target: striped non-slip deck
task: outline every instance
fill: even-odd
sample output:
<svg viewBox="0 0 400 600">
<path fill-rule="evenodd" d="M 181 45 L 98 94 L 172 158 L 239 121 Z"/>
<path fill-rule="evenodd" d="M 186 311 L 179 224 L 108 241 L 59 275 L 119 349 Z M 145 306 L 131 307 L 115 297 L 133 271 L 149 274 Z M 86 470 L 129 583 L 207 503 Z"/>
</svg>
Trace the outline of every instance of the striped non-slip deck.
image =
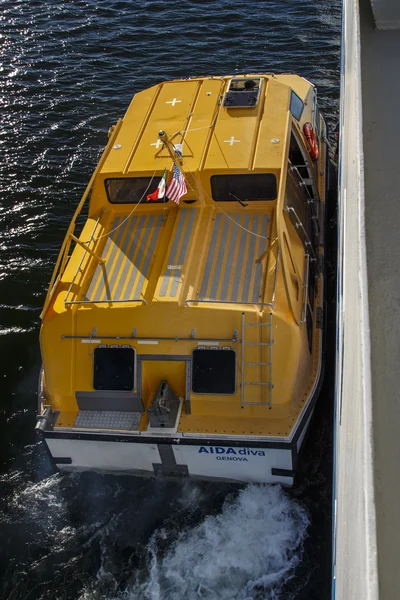
<svg viewBox="0 0 400 600">
<path fill-rule="evenodd" d="M 161 299 L 167 297 L 176 299 L 188 250 L 194 227 L 195 220 L 198 213 L 197 209 L 181 208 L 177 217 L 173 234 L 173 239 L 168 256 L 166 267 L 160 279 L 158 290 L 158 295 Z"/>
<path fill-rule="evenodd" d="M 208 248 L 204 263 L 199 265 L 201 272 L 198 300 L 237 303 L 256 303 L 260 301 L 262 281 L 262 264 L 256 261 L 265 251 L 269 244 L 268 235 L 269 221 L 268 214 L 249 212 L 239 213 L 218 213 L 211 219 L 208 237 Z M 97 266 L 85 297 L 85 302 L 131 302 L 143 299 L 145 293 L 164 221 L 164 215 L 154 213 L 132 217 L 123 222 L 123 217 L 115 217 L 111 227 L 111 233 L 103 249 L 102 257 L 106 262 Z M 177 299 L 198 213 L 196 209 L 181 208 L 177 216 L 166 262 L 159 278 L 156 295 L 159 300 Z"/>
<path fill-rule="evenodd" d="M 152 265 L 155 255 L 155 248 L 160 235 L 164 218 L 162 214 L 153 213 L 139 216 L 132 216 L 124 222 L 122 217 L 116 217 L 111 227 L 113 231 L 107 240 L 102 255 L 105 261 L 102 265 L 98 265 L 88 289 L 85 300 L 91 302 L 117 301 L 117 302 L 138 300 L 142 299 L 146 289 Z"/>
<path fill-rule="evenodd" d="M 258 213 L 246 212 L 242 214 L 234 213 L 227 215 L 218 213 L 215 218 L 205 266 L 201 283 L 198 299 L 204 301 L 256 303 L 260 301 L 262 278 L 262 264 L 255 261 L 263 254 L 269 245 L 268 234 L 268 215 Z"/>
</svg>

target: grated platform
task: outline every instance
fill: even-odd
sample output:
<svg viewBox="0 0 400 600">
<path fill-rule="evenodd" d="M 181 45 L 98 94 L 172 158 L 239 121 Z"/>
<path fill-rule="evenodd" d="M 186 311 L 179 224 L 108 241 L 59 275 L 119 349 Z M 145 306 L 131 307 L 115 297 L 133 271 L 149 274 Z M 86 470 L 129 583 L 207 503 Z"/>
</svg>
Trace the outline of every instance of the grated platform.
<svg viewBox="0 0 400 600">
<path fill-rule="evenodd" d="M 98 429 L 137 430 L 141 419 L 142 413 L 138 412 L 106 411 L 80 410 L 75 421 L 74 427 L 80 427 Z"/>
</svg>

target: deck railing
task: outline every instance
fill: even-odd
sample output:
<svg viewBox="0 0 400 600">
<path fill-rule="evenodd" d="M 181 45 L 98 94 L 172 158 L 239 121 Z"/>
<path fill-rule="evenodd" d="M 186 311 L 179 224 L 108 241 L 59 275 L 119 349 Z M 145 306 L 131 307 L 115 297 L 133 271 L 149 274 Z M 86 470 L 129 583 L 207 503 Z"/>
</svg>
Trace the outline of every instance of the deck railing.
<svg viewBox="0 0 400 600">
<path fill-rule="evenodd" d="M 123 120 L 119 120 L 112 129 L 110 135 L 109 140 L 92 175 L 72 218 L 65 237 L 62 244 L 52 275 L 41 315 L 42 320 L 44 318 L 49 306 L 58 282 L 65 270 L 69 257 L 70 246 L 73 241 L 83 246 L 86 252 L 93 255 L 93 252 L 87 245 L 82 243 L 74 234 L 76 225 L 76 221 L 84 206 L 88 198 L 97 175 L 101 169 L 114 142 L 117 136 Z"/>
</svg>

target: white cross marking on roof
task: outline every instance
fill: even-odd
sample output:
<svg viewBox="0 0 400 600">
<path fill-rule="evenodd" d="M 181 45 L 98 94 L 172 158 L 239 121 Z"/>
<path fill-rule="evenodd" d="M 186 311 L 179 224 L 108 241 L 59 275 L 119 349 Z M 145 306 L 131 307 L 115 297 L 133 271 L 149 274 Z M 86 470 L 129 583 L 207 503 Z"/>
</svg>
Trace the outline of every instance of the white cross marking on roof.
<svg viewBox="0 0 400 600">
<path fill-rule="evenodd" d="M 170 104 L 173 106 L 175 106 L 176 103 L 180 103 L 181 101 L 182 100 L 177 100 L 175 97 L 172 101 L 168 101 L 165 103 Z"/>
<path fill-rule="evenodd" d="M 152 146 L 155 146 L 157 150 L 163 143 L 159 138 L 156 143 L 149 144 Z"/>
<path fill-rule="evenodd" d="M 225 143 L 229 143 L 231 147 L 236 142 L 241 142 L 241 140 L 235 140 L 233 135 L 229 140 L 224 140 Z"/>
</svg>

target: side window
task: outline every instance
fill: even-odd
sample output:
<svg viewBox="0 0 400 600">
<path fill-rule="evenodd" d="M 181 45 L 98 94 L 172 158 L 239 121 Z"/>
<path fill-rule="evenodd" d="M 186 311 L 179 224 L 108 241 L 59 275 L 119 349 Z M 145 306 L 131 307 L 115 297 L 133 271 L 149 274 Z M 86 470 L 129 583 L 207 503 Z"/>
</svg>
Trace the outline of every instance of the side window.
<svg viewBox="0 0 400 600">
<path fill-rule="evenodd" d="M 306 252 L 309 253 L 308 242 L 310 242 L 315 253 L 317 242 L 316 230 L 308 202 L 309 198 L 303 186 L 300 185 L 301 181 L 293 173 L 289 171 L 287 179 L 286 188 L 285 207 L 288 213 L 289 218 L 295 227 L 300 238 L 303 243 Z"/>
<path fill-rule="evenodd" d="M 312 353 L 313 333 L 313 325 L 311 312 L 309 307 L 307 307 L 306 325 L 308 342 L 310 354 Z"/>
<path fill-rule="evenodd" d="M 291 94 L 290 107 L 290 111 L 294 117 L 296 119 L 299 121 L 303 112 L 304 106 L 304 104 L 300 97 L 294 92 L 292 90 Z"/>
<path fill-rule="evenodd" d="M 298 169 L 300 175 L 304 178 L 308 178 L 308 168 L 306 160 L 304 155 L 294 134 L 291 132 L 289 155 L 289 160 L 292 167 Z"/>
</svg>

